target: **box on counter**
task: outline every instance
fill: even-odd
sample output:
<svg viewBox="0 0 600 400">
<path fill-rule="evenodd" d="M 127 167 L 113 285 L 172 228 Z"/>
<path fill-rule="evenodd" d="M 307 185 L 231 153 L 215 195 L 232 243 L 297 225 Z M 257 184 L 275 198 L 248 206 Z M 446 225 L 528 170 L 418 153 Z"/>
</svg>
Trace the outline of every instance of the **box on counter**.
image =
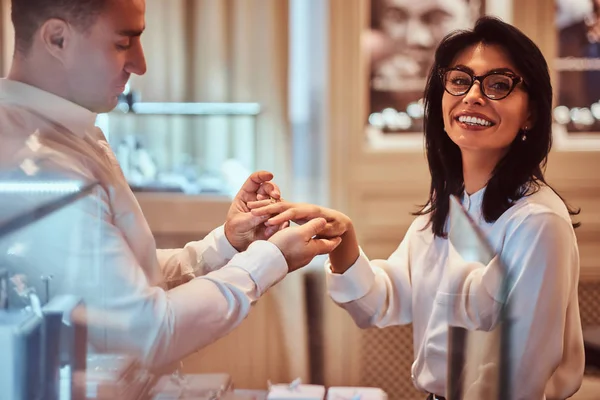
<svg viewBox="0 0 600 400">
<path fill-rule="evenodd" d="M 327 400 L 387 400 L 387 395 L 382 389 L 373 387 L 330 387 L 327 392 Z"/>
<path fill-rule="evenodd" d="M 325 387 L 321 385 L 302 384 L 293 382 L 292 384 L 279 384 L 271 385 L 268 393 L 267 400 L 285 400 L 289 399 L 302 400 L 323 400 L 325 397 Z"/>
<path fill-rule="evenodd" d="M 154 400 L 189 399 L 200 400 L 214 400 L 223 399 L 226 394 L 233 391 L 233 385 L 230 374 L 183 374 L 180 379 L 174 375 L 166 375 L 160 378 L 150 393 L 150 398 Z"/>
<path fill-rule="evenodd" d="M 222 400 L 266 400 L 268 392 L 265 390 L 238 389 L 237 389 L 235 389 L 232 391 L 227 393 L 223 396 Z"/>
</svg>

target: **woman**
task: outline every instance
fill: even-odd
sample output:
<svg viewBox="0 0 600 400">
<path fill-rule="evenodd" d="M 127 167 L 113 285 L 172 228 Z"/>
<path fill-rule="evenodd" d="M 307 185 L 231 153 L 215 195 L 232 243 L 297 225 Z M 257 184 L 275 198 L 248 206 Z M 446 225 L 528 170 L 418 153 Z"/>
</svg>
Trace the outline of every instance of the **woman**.
<svg viewBox="0 0 600 400">
<path fill-rule="evenodd" d="M 425 135 L 427 156 L 431 174 L 430 196 L 426 206 L 421 209 L 398 248 L 387 260 L 370 261 L 359 249 L 351 220 L 339 212 L 312 205 L 256 202 L 251 207 L 256 215 L 273 215 L 267 223 L 275 225 L 291 220 L 301 223 L 314 217 L 325 217 L 329 222 L 328 235 L 342 237 L 342 243 L 331 253 L 327 265 L 328 289 L 333 300 L 347 310 L 360 327 L 381 327 L 413 323 L 415 360 L 412 369 L 414 384 L 434 399 L 446 395 L 447 347 L 448 323 L 474 330 L 491 330 L 497 320 L 500 258 L 512 279 L 509 294 L 512 327 L 511 344 L 511 399 L 565 399 L 577 391 L 582 379 L 584 365 L 583 344 L 578 304 L 579 256 L 569 208 L 545 181 L 543 171 L 551 145 L 551 120 L 552 90 L 546 62 L 537 46 L 517 29 L 496 19 L 486 17 L 479 20 L 473 30 L 457 32 L 444 39 L 438 48 L 425 92 Z M 450 195 L 460 196 L 464 206 L 499 255 L 487 265 L 465 261 L 446 237 Z"/>
</svg>

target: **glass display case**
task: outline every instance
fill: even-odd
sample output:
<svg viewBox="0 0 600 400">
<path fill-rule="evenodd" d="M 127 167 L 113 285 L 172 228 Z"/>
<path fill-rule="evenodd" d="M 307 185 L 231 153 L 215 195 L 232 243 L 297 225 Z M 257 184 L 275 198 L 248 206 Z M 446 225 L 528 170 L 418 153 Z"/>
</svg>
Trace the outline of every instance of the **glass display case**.
<svg viewBox="0 0 600 400">
<path fill-rule="evenodd" d="M 98 116 L 97 126 L 101 128 L 113 149 L 127 179 L 134 191 L 179 192 L 189 194 L 228 194 L 233 188 L 238 189 L 241 182 L 255 169 L 257 120 L 262 109 L 258 103 L 152 103 L 136 102 L 130 92 L 122 100 L 114 111 Z"/>
<path fill-rule="evenodd" d="M 51 219 L 93 191 L 98 183 L 81 179 L 74 179 L 46 174 L 29 175 L 24 172 L 0 172 L 0 272 L 0 276 L 4 277 L 0 286 L 4 289 L 0 301 L 4 309 L 30 304 L 30 293 L 36 293 L 44 303 L 49 299 L 50 277 L 37 273 L 38 268 L 30 268 L 27 263 L 28 255 L 36 251 L 35 240 L 43 238 L 36 232 L 42 223 Z M 44 227 L 43 233 L 51 237 L 53 231 Z"/>
<path fill-rule="evenodd" d="M 84 307 L 80 300 L 72 301 L 70 307 L 51 307 L 55 322 L 50 324 L 46 307 L 50 297 L 53 272 L 44 270 L 44 263 L 34 263 L 31 256 L 39 251 L 39 239 L 52 238 L 53 232 L 45 222 L 60 214 L 78 201 L 91 194 L 98 183 L 81 179 L 76 179 L 45 173 L 30 174 L 18 169 L 0 172 L 0 355 L 0 385 L 3 389 L 0 399 L 32 399 L 85 398 L 85 386 L 75 386 L 76 376 L 84 375 L 87 350 L 85 321 L 70 318 Z"/>
<path fill-rule="evenodd" d="M 95 181 L 84 178 L 76 178 L 56 173 L 38 170 L 34 173 L 29 173 L 19 169 L 0 171 L 0 268 L 4 271 L 0 276 L 22 272 L 19 262 L 10 261 L 12 257 L 25 256 L 36 252 L 34 247 L 25 242 L 31 232 L 45 223 L 71 207 L 77 202 L 90 195 L 99 184 Z M 53 238 L 51 230 L 46 232 L 44 227 L 44 232 L 47 238 Z M 60 222 L 54 218 L 51 222 Z"/>
<path fill-rule="evenodd" d="M 29 175 L 22 172 L 1 172 L 0 178 L 0 270 L 5 278 L 0 286 L 5 286 L 11 283 L 13 290 L 5 291 L 3 297 L 8 293 L 7 298 L 0 299 L 5 308 L 17 307 L 30 302 L 29 294 L 34 293 L 38 294 L 43 303 L 49 299 L 49 277 L 44 274 L 37 274 L 38 268 L 30 268 L 27 262 L 28 256 L 36 251 L 36 240 L 43 239 L 43 235 L 52 236 L 51 224 L 47 224 L 40 233 L 41 224 L 51 220 L 57 223 L 56 214 L 63 212 L 73 204 L 91 193 L 96 186 L 97 182 L 80 179 L 75 179 L 46 174 Z M 27 278 L 27 282 L 19 280 L 22 274 Z"/>
<path fill-rule="evenodd" d="M 102 260 L 96 247 L 103 243 L 102 228 L 99 221 L 97 230 L 93 220 L 101 221 L 102 206 L 97 207 L 96 191 L 102 189 L 97 182 L 42 172 L 28 173 L 18 168 L 10 171 L 0 171 L 0 355 L 0 400 L 56 400 L 176 398 L 185 398 L 218 399 L 232 391 L 232 387 L 221 388 L 222 381 L 231 379 L 225 374 L 219 376 L 183 375 L 180 370 L 164 376 L 144 368 L 135 357 L 125 353 L 99 353 L 88 339 L 88 329 L 98 326 L 92 315 L 98 315 L 98 303 L 85 303 L 85 288 L 98 284 Z M 71 249 L 83 249 L 88 258 L 79 257 Z M 85 207 L 79 207 L 78 202 L 91 200 Z M 78 238 L 87 236 L 84 247 Z M 70 232 L 60 229 L 60 225 L 67 225 Z M 46 251 L 52 251 L 52 260 Z M 89 215 L 97 210 L 99 215 Z"/>
<path fill-rule="evenodd" d="M 48 216 L 54 212 L 68 206 L 79 199 L 89 194 L 98 182 L 83 180 L 76 180 L 57 177 L 43 176 L 34 176 L 18 173 L 2 173 L 0 177 L 0 193 L 2 197 L 0 211 L 0 241 L 6 240 L 12 233 L 28 226 Z"/>
</svg>

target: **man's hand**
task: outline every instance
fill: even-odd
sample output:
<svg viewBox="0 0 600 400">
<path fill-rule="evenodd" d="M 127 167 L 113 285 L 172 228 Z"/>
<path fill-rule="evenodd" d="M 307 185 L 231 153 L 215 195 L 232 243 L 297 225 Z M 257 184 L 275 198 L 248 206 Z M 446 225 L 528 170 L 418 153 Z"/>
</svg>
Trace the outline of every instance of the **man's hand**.
<svg viewBox="0 0 600 400">
<path fill-rule="evenodd" d="M 265 226 L 280 226 L 288 221 L 292 221 L 297 224 L 302 225 L 315 218 L 324 218 L 326 221 L 326 227 L 319 233 L 319 237 L 324 238 L 333 238 L 341 236 L 351 228 L 352 222 L 349 217 L 338 211 L 315 205 L 302 203 L 278 202 L 273 203 L 269 201 L 263 200 L 259 201 L 248 202 L 247 206 L 251 209 L 252 214 L 258 218 L 263 218 L 268 217 L 265 221 Z"/>
<path fill-rule="evenodd" d="M 264 223 L 268 218 L 268 216 L 256 216 L 251 213 L 246 203 L 256 201 L 278 201 L 281 197 L 279 189 L 271 180 L 274 177 L 272 173 L 265 171 L 259 171 L 251 174 L 233 200 L 227 216 L 225 227 L 225 234 L 228 240 L 235 249 L 239 251 L 245 251 L 250 244 L 256 240 L 266 240 L 284 226 L 265 226 Z"/>
<path fill-rule="evenodd" d="M 326 219 L 321 218 L 316 218 L 301 226 L 297 226 L 284 229 L 274 234 L 269 240 L 278 247 L 286 259 L 288 266 L 288 273 L 296 270 L 308 264 L 316 255 L 327 254 L 333 251 L 341 242 L 341 238 L 338 237 L 329 239 L 318 239 L 327 225 Z"/>
</svg>

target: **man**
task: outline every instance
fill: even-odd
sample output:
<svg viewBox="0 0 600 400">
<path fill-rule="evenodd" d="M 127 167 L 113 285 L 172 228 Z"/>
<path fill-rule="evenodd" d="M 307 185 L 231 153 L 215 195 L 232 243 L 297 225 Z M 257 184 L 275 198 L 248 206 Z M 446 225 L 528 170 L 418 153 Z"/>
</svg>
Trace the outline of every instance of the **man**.
<svg viewBox="0 0 600 400">
<path fill-rule="evenodd" d="M 234 199 L 225 224 L 200 241 L 187 244 L 184 249 L 157 251 L 148 225 L 102 133 L 94 125 L 96 113 L 112 110 L 131 74 L 145 74 L 146 66 L 140 38 L 145 26 L 145 0 L 12 0 L 12 18 L 15 29 L 15 55 L 8 79 L 0 80 L 0 165 L 10 176 L 67 177 L 77 181 L 100 180 L 100 186 L 93 195 L 19 232 L 11 240 L 14 245 L 9 251 L 19 271 L 36 280 L 41 274 L 53 274 L 53 294 L 67 293 L 82 297 L 86 301 L 90 344 L 100 351 L 129 353 L 138 357 L 146 365 L 155 368 L 170 364 L 227 334 L 245 318 L 252 303 L 289 272 L 306 265 L 315 255 L 330 252 L 340 240 L 313 239 L 325 226 L 325 220 L 315 220 L 303 226 L 285 229 L 265 228 L 263 218 L 252 217 L 246 205 L 249 200 L 281 197 L 271 174 L 263 171 L 251 175 Z"/>
</svg>

